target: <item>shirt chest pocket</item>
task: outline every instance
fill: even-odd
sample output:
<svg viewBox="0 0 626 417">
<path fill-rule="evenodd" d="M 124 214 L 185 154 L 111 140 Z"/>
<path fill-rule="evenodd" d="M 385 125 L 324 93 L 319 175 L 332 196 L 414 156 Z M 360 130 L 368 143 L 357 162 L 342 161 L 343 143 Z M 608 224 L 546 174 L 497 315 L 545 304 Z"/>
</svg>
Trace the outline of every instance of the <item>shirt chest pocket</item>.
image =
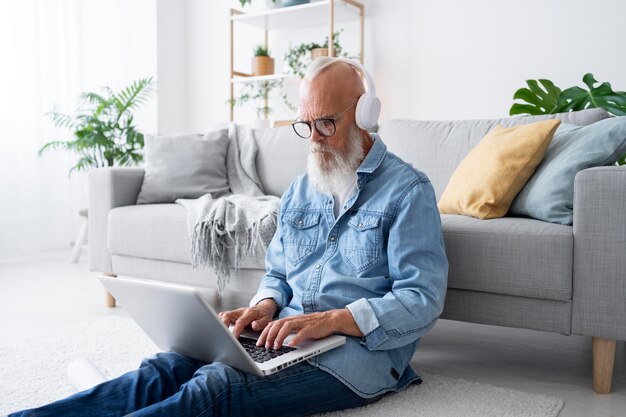
<svg viewBox="0 0 626 417">
<path fill-rule="evenodd" d="M 358 213 L 349 219 L 345 234 L 343 251 L 346 260 L 356 272 L 363 272 L 371 266 L 375 264 L 380 260 L 382 247 L 382 225 L 380 216 Z"/>
<path fill-rule="evenodd" d="M 286 213 L 283 219 L 284 228 L 283 229 L 283 245 L 286 257 L 294 266 L 302 262 L 313 254 L 318 241 L 320 217 L 320 213 L 309 213 L 298 211 L 296 212 Z"/>
</svg>

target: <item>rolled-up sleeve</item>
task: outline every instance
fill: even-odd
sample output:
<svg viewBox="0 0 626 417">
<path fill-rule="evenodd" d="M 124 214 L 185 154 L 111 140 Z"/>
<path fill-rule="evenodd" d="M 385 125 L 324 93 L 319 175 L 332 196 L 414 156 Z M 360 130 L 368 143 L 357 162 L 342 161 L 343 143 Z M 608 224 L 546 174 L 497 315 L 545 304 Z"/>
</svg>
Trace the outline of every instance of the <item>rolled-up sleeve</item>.
<svg viewBox="0 0 626 417">
<path fill-rule="evenodd" d="M 364 336 L 362 342 L 369 350 L 379 350 L 394 349 L 412 343 L 432 328 L 442 312 L 447 284 L 448 265 L 441 227 L 441 221 L 436 202 L 434 191 L 430 182 L 421 178 L 412 185 L 398 204 L 394 221 L 390 227 L 387 248 L 389 274 L 392 281 L 391 291 L 379 298 L 358 299 L 347 306 Z"/>
</svg>

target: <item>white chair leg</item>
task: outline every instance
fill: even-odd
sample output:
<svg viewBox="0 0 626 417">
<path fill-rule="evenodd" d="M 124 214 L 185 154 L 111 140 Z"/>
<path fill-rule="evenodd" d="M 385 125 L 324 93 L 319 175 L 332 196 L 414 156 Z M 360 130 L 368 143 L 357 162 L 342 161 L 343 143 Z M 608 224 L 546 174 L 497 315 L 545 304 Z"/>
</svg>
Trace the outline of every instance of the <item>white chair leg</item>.
<svg viewBox="0 0 626 417">
<path fill-rule="evenodd" d="M 80 257 L 81 252 L 87 238 L 88 228 L 88 223 L 85 218 L 81 227 L 75 243 L 73 249 L 70 260 L 71 263 L 77 263 Z"/>
</svg>

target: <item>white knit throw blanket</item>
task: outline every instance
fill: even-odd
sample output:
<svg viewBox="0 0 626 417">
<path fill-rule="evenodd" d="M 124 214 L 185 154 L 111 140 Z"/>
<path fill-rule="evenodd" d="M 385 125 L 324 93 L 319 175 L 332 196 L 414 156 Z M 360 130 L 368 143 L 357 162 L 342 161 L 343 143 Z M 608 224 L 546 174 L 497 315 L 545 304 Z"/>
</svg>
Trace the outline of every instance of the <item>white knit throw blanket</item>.
<svg viewBox="0 0 626 417">
<path fill-rule="evenodd" d="M 234 268 L 238 269 L 246 258 L 259 256 L 256 252 L 259 239 L 266 250 L 276 230 L 276 219 L 279 203 L 279 197 L 265 195 L 256 171 L 255 160 L 258 147 L 251 127 L 231 124 L 229 128 L 229 146 L 226 160 L 230 187 L 233 194 L 216 199 L 207 194 L 195 200 L 179 199 L 175 202 L 187 208 L 188 227 L 191 235 L 191 263 L 193 268 L 200 266 L 210 267 L 216 273 L 219 293 L 223 290 L 228 283 L 230 272 L 227 255 L 227 249 L 234 250 Z"/>
</svg>

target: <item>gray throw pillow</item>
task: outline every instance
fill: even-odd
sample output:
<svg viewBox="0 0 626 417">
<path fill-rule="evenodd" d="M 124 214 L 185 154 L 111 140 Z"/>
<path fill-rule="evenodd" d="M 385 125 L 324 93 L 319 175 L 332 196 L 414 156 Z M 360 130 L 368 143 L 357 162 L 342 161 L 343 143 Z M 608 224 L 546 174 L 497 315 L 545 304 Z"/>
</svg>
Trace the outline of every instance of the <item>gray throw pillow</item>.
<svg viewBox="0 0 626 417">
<path fill-rule="evenodd" d="M 574 182 L 575 175 L 580 171 L 591 167 L 611 165 L 615 163 L 619 157 L 626 153 L 626 117 L 613 117 L 585 126 L 578 126 L 567 124 L 561 124 L 554 135 L 544 159 L 534 174 L 513 202 L 509 211 L 509 215 L 525 216 L 550 222 L 568 225 L 573 224 L 573 204 Z"/>
<path fill-rule="evenodd" d="M 209 192 L 215 198 L 228 193 L 229 187 L 227 178 L 226 157 L 228 146 L 228 129 L 218 129 L 205 134 L 187 134 L 160 136 L 145 136 L 145 173 L 141 190 L 137 200 L 137 204 L 172 203 L 179 198 L 197 198 Z"/>
</svg>

